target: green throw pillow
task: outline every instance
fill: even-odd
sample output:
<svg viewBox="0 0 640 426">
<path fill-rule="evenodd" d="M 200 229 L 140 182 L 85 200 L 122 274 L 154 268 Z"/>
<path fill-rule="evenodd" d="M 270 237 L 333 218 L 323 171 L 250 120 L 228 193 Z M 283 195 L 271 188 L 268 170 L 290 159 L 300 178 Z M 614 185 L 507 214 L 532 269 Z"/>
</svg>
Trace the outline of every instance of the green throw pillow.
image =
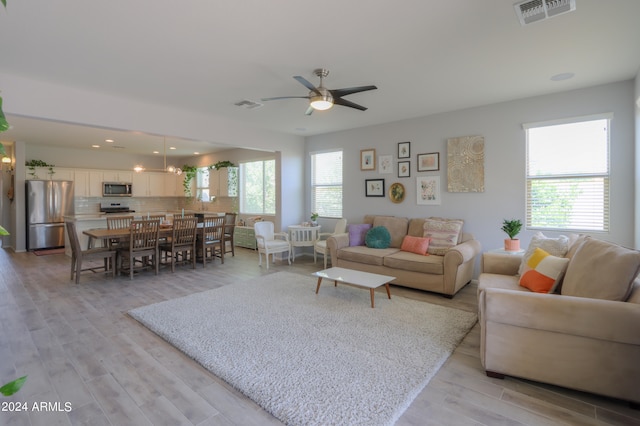
<svg viewBox="0 0 640 426">
<path fill-rule="evenodd" d="M 381 249 L 389 247 L 391 242 L 391 236 L 387 228 L 383 226 L 378 226 L 370 229 L 366 234 L 365 239 L 365 243 L 367 247 L 372 248 L 377 248 Z"/>
</svg>

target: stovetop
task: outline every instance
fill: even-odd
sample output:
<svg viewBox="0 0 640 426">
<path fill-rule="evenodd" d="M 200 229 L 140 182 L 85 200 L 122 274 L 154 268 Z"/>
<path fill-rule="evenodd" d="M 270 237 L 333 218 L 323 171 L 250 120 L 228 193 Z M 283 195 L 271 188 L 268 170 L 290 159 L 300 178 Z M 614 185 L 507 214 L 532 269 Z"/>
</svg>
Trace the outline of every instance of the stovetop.
<svg viewBox="0 0 640 426">
<path fill-rule="evenodd" d="M 100 212 L 105 213 L 131 213 L 136 211 L 129 208 L 129 207 L 120 203 L 111 203 L 107 205 L 101 205 L 100 210 Z"/>
</svg>

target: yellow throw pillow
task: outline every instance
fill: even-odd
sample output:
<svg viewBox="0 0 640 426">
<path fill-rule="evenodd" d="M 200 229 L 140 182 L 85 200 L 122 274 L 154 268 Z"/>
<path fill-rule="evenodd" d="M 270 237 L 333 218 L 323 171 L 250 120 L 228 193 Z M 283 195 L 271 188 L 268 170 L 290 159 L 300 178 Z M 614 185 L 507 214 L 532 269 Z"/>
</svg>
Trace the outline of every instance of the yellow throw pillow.
<svg viewBox="0 0 640 426">
<path fill-rule="evenodd" d="M 523 272 L 520 279 L 520 286 L 527 288 L 532 291 L 540 293 L 552 293 L 566 270 L 570 259 L 553 256 L 544 250 L 537 248 L 528 259 L 524 266 Z"/>
</svg>

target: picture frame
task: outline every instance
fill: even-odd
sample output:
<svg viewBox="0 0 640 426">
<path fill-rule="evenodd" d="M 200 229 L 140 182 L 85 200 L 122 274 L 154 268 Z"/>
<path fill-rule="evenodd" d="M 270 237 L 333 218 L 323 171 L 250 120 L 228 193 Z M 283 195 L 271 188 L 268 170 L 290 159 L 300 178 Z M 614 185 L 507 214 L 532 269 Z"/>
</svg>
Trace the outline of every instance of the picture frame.
<svg viewBox="0 0 640 426">
<path fill-rule="evenodd" d="M 433 153 L 426 153 L 417 155 L 417 172 L 432 171 L 439 171 L 439 152 L 435 152 Z"/>
<path fill-rule="evenodd" d="M 385 179 L 365 179 L 365 193 L 366 197 L 385 197 Z"/>
<path fill-rule="evenodd" d="M 409 177 L 410 177 L 410 161 L 399 161 L 398 164 L 398 178 Z"/>
<path fill-rule="evenodd" d="M 410 158 L 410 142 L 401 142 L 399 143 L 398 144 L 398 158 Z"/>
<path fill-rule="evenodd" d="M 389 188 L 388 195 L 390 200 L 394 203 L 400 203 L 404 201 L 406 195 L 406 191 L 404 185 L 398 182 L 392 184 Z"/>
<path fill-rule="evenodd" d="M 419 176 L 416 183 L 417 201 L 417 205 L 440 205 L 441 203 L 440 176 Z"/>
<path fill-rule="evenodd" d="M 379 162 L 378 168 L 378 172 L 381 174 L 391 174 L 393 171 L 393 159 L 392 155 L 379 155 L 378 158 L 378 164 Z"/>
<path fill-rule="evenodd" d="M 376 170 L 376 153 L 375 149 L 365 149 L 360 151 L 360 170 L 367 171 Z"/>
</svg>

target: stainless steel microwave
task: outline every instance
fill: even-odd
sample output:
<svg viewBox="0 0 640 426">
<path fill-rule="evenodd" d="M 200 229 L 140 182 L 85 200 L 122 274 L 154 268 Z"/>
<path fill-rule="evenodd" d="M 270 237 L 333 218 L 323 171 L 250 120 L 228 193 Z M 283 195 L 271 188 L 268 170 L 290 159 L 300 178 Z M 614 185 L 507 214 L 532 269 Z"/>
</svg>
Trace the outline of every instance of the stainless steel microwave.
<svg viewBox="0 0 640 426">
<path fill-rule="evenodd" d="M 103 197 L 132 197 L 132 183 L 128 182 L 103 182 Z"/>
</svg>

